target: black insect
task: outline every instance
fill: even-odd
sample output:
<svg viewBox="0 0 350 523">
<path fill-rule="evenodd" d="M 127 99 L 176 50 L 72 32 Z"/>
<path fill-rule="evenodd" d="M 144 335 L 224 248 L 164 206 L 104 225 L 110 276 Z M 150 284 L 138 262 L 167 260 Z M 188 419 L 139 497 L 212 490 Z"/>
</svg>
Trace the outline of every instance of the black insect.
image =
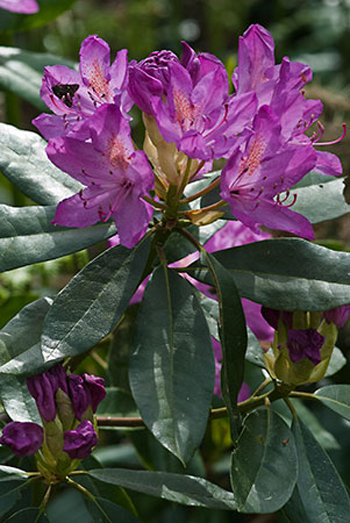
<svg viewBox="0 0 350 523">
<path fill-rule="evenodd" d="M 73 84 L 69 85 L 67 84 L 57 85 L 52 87 L 53 93 L 59 98 L 60 98 L 67 107 L 72 107 L 74 95 L 79 88 L 79 84 Z"/>
</svg>

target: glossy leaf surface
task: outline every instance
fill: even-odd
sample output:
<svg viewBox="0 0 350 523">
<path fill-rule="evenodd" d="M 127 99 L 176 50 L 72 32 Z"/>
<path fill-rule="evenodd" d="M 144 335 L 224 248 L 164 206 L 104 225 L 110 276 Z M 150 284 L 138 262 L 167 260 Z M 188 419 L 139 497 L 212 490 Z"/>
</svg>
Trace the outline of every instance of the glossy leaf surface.
<svg viewBox="0 0 350 523">
<path fill-rule="evenodd" d="M 17 208 L 4 205 L 0 205 L 0 272 L 23 266 L 63 256 L 78 251 L 107 238 L 116 233 L 115 225 L 99 223 L 91 227 L 80 229 L 73 229 L 57 226 L 50 223 L 54 219 L 56 207 L 52 206 L 46 207 L 37 207 L 33 206 L 21 208 Z"/>
<path fill-rule="evenodd" d="M 237 503 L 239 511 L 251 513 L 268 513 L 276 511 L 286 503 L 292 494 L 297 478 L 297 455 L 293 435 L 288 427 L 281 418 L 270 409 L 259 409 L 248 415 L 244 422 L 244 426 L 237 446 L 232 455 L 231 481 L 233 490 Z"/>
<path fill-rule="evenodd" d="M 326 310 L 349 303 L 350 289 L 350 275 L 349 271 L 350 259 L 350 253 L 334 251 L 300 239 L 290 238 L 288 239 L 274 239 L 257 242 L 215 253 L 215 257 L 233 276 L 239 292 L 241 296 L 271 308 L 286 310 Z M 211 284 L 208 268 L 197 268 L 191 267 L 188 273 L 203 282 Z"/>
<path fill-rule="evenodd" d="M 42 298 L 24 307 L 9 323 L 0 330 L 0 374 L 9 374 L 18 375 L 42 372 L 45 368 L 44 362 L 40 346 L 40 340 L 45 317 L 49 310 L 52 300 L 48 298 Z"/>
<path fill-rule="evenodd" d="M 42 340 L 43 357 L 46 362 L 54 362 L 86 351 L 105 336 L 110 333 L 120 319 L 139 283 L 148 257 L 150 240 L 146 239 L 138 244 L 134 249 L 130 250 L 118 245 L 104 252 L 84 267 L 57 296 L 53 303 L 44 325 Z"/>
<path fill-rule="evenodd" d="M 298 455 L 299 467 L 297 486 L 299 495 L 310 523 L 347 523 L 349 518 L 350 510 L 350 499 L 346 489 L 341 480 L 333 464 L 327 454 L 317 442 L 310 431 L 295 418 L 292 427 L 292 431 L 294 435 Z"/>
<path fill-rule="evenodd" d="M 147 426 L 161 443 L 184 462 L 188 461 L 203 438 L 214 387 L 214 364 L 213 351 L 207 324 L 194 290 L 187 282 L 173 271 L 158 267 L 152 276 L 147 286 L 137 321 L 134 345 L 130 360 L 130 384 L 136 403 Z"/>
<path fill-rule="evenodd" d="M 330 385 L 317 390 L 315 393 L 318 399 L 326 406 L 341 416 L 350 421 L 350 385 L 342 384 L 335 385 Z"/>
<path fill-rule="evenodd" d="M 104 482 L 118 485 L 128 489 L 133 490 L 164 499 L 191 506 L 195 506 L 213 508 L 235 510 L 236 506 L 233 494 L 202 478 L 193 476 L 160 472 L 154 472 L 120 469 L 116 469 L 90 470 L 89 473 L 92 477 Z"/>
<path fill-rule="evenodd" d="M 0 171 L 27 196 L 37 203 L 44 205 L 55 205 L 63 199 L 71 196 L 83 187 L 79 182 L 60 170 L 51 163 L 45 154 L 46 141 L 37 134 L 33 132 L 20 130 L 10 125 L 0 123 Z"/>
</svg>

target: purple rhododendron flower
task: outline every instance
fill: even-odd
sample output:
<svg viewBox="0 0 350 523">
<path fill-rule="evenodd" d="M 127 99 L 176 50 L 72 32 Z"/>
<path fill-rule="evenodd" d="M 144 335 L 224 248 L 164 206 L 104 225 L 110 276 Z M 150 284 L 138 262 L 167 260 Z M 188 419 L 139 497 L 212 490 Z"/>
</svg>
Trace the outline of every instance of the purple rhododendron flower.
<svg viewBox="0 0 350 523">
<path fill-rule="evenodd" d="M 68 135 L 83 140 L 89 138 L 89 121 L 99 107 L 104 104 L 109 104 L 117 102 L 124 116 L 131 107 L 132 103 L 127 91 L 128 73 L 127 50 L 118 51 L 115 61 L 110 66 L 110 49 L 108 44 L 96 35 L 91 35 L 82 42 L 80 53 L 80 62 L 79 73 L 63 65 L 59 65 L 45 68 L 42 87 L 40 94 L 47 106 L 53 111 L 54 115 L 42 114 L 32 122 L 47 139 Z"/>
<path fill-rule="evenodd" d="M 93 412 L 95 413 L 100 402 L 105 398 L 106 394 L 104 383 L 105 383 L 103 378 L 92 375 L 87 374 L 83 374 L 84 384 L 85 389 L 89 390 L 90 396 L 90 401 L 92 408 Z"/>
<path fill-rule="evenodd" d="M 74 412 L 78 420 L 81 420 L 82 417 L 91 403 L 91 397 L 89 389 L 85 385 L 85 380 L 80 376 L 74 374 L 70 374 L 67 378 L 68 382 L 69 393 L 73 406 Z"/>
<path fill-rule="evenodd" d="M 238 94 L 255 93 L 258 100 L 258 107 L 268 104 L 280 121 L 282 126 L 282 134 L 287 141 L 302 141 L 311 145 L 323 145 L 317 143 L 322 134 L 316 135 L 312 140 L 303 134 L 318 118 L 322 111 L 322 103 L 318 100 L 306 100 L 302 91 L 304 85 L 313 79 L 310 67 L 298 62 L 291 62 L 286 56 L 280 64 L 276 65 L 274 55 L 274 42 L 270 33 L 260 25 L 256 24 L 250 26 L 239 40 L 238 57 L 238 66 L 235 70 L 232 80 Z M 340 175 L 342 171 L 341 163 L 334 154 L 316 151 L 316 163 L 313 170 L 328 175 Z"/>
<path fill-rule="evenodd" d="M 282 138 L 280 122 L 268 106 L 262 106 L 256 116 L 253 123 L 253 130 L 245 130 L 240 137 L 227 164 L 222 172 L 221 181 L 222 196 L 230 205 L 233 213 L 243 224 L 255 230 L 258 223 L 271 228 L 285 230 L 310 239 L 314 237 L 312 226 L 306 218 L 292 211 L 281 203 L 278 195 L 293 186 L 306 174 L 312 170 L 316 163 L 316 154 L 312 146 L 288 143 Z"/>
<path fill-rule="evenodd" d="M 350 305 L 345 305 L 347 306 L 343 306 L 323 312 L 323 315 L 327 322 L 328 323 L 333 323 L 335 324 L 337 328 L 342 328 L 345 324 L 347 320 L 350 316 Z"/>
<path fill-rule="evenodd" d="M 19 457 L 23 457 L 35 454 L 39 449 L 43 443 L 44 436 L 43 435 L 43 429 L 38 424 L 29 422 L 9 422 L 3 429 L 0 439 L 0 443 L 9 447 L 13 453 Z"/>
<path fill-rule="evenodd" d="M 290 358 L 293 363 L 302 359 L 309 358 L 314 366 L 321 362 L 321 356 L 320 351 L 325 340 L 325 337 L 321 335 L 318 331 L 312 328 L 301 330 L 290 329 L 288 332 L 288 339 L 287 346 Z"/>
<path fill-rule="evenodd" d="M 159 130 L 166 141 L 176 143 L 178 150 L 183 151 L 188 157 L 204 160 L 210 160 L 227 156 L 236 139 L 236 135 L 250 122 L 256 110 L 256 98 L 255 93 L 248 93 L 241 96 L 229 96 L 229 86 L 227 74 L 223 64 L 216 59 L 212 61 L 213 67 L 205 69 L 198 82 L 194 82 L 190 74 L 181 64 L 169 63 L 170 80 L 166 100 L 155 97 L 151 98 L 152 112 L 156 120 Z"/>
<path fill-rule="evenodd" d="M 148 194 L 153 185 L 154 178 L 146 156 L 143 151 L 135 151 L 130 135 L 130 127 L 116 105 L 106 104 L 97 110 L 90 125 L 91 142 L 85 142 L 69 137 L 50 140 L 47 149 L 47 155 L 54 164 L 87 186 L 77 194 L 63 201 L 58 205 L 53 223 L 70 227 L 88 227 L 101 220 L 106 221 L 112 216 L 117 226 L 121 244 L 129 248 L 133 247 L 143 235 L 148 225 L 153 212 L 151 207 L 140 198 Z"/>
<path fill-rule="evenodd" d="M 91 452 L 93 447 L 95 447 L 98 441 L 98 438 L 93 426 L 93 425 L 90 421 L 86 420 L 81 423 L 75 430 L 67 431 L 64 434 L 64 442 L 63 450 L 68 454 L 71 459 L 85 459 Z"/>
<path fill-rule="evenodd" d="M 33 14 L 39 11 L 39 6 L 35 0 L 0 0 L 0 8 L 13 12 L 25 14 Z"/>
</svg>

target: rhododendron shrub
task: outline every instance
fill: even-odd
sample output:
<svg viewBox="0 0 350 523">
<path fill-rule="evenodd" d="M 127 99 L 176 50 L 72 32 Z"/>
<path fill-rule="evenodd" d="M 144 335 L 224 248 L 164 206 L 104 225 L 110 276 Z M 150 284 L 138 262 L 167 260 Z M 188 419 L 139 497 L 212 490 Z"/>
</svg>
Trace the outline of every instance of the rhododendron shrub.
<svg viewBox="0 0 350 523">
<path fill-rule="evenodd" d="M 0 439 L 7 460 L 0 467 L 3 484 L 30 479 L 48 486 L 35 510 L 38 517 L 50 514 L 51 495 L 61 483 L 76 488 L 105 522 L 112 509 L 135 522 L 138 513 L 128 496 L 109 487 L 123 487 L 187 505 L 252 513 L 305 514 L 304 521 L 346 521 L 350 512 L 349 493 L 313 431 L 310 411 L 299 407 L 302 398 L 316 401 L 349 420 L 350 385 L 316 385 L 322 378 L 334 375 L 346 362 L 336 343 L 338 331 L 350 316 L 350 253 L 328 249 L 314 242 L 313 224 L 350 212 L 343 196 L 342 166 L 338 157 L 323 149 L 322 101 L 306 98 L 304 87 L 313 78 L 309 66 L 286 58 L 276 64 L 273 37 L 264 27 L 253 25 L 239 38 L 237 66 L 230 79 L 223 63 L 211 53 L 197 52 L 183 41 L 181 57 L 168 50 L 156 51 L 137 63 L 124 48 L 115 53 L 95 34 L 82 42 L 78 68 L 57 65 L 45 67 L 40 95 L 49 110 L 32 121 L 45 140 L 36 134 L 1 125 L 8 142 L 0 141 L 0 167 L 6 176 L 39 205 L 18 208 L 2 205 L 0 268 L 4 271 L 66 256 L 99 243 L 99 250 L 85 251 L 91 259 L 55 296 L 43 297 L 26 306 L 0 330 L 0 391 L 6 423 Z M 105 428 L 121 431 L 135 444 L 148 470 L 98 467 L 99 435 Z M 208 464 L 211 480 L 201 477 L 206 467 L 198 467 L 194 476 L 185 470 L 206 458 L 202 447 L 210 439 L 231 456 L 224 489 L 212 480 L 215 475 Z M 132 114 L 142 113 L 144 144 L 135 142 Z M 102 377 L 74 370 L 80 365 L 98 365 Z M 16 467 L 13 455 L 31 460 L 30 473 Z M 0 514 L 16 514 L 15 502 L 6 495 L 7 505 Z M 16 386 L 29 407 L 18 409 Z"/>
</svg>

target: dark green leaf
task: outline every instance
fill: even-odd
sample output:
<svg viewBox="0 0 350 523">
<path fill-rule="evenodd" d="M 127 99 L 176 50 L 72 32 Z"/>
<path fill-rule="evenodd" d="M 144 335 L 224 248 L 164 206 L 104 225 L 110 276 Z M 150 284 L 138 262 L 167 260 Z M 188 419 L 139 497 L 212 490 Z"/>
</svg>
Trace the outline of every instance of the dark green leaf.
<svg viewBox="0 0 350 523">
<path fill-rule="evenodd" d="M 163 499 L 191 506 L 236 510 L 236 505 L 233 494 L 202 478 L 193 476 L 160 472 L 139 471 L 123 469 L 99 469 L 88 471 L 91 476 L 101 481 L 117 485 Z"/>
<path fill-rule="evenodd" d="M 327 430 L 320 422 L 318 418 L 301 400 L 293 398 L 291 401 L 297 413 L 299 420 L 303 422 L 311 431 L 318 442 L 324 449 L 335 450 L 340 450 L 340 446 L 337 440 L 332 433 Z M 272 407 L 284 420 L 290 428 L 291 427 L 293 419 L 292 413 L 284 401 L 284 400 L 273 401 Z"/>
<path fill-rule="evenodd" d="M 106 396 L 98 406 L 97 415 L 102 416 L 123 417 L 121 416 L 130 417 L 139 416 L 137 408 L 131 394 L 120 388 L 114 387 L 106 387 Z"/>
<path fill-rule="evenodd" d="M 305 523 L 309 521 L 300 497 L 297 487 L 295 487 L 294 491 L 291 498 L 287 503 L 281 510 L 281 516 L 284 516 L 278 518 L 278 523 Z"/>
<path fill-rule="evenodd" d="M 342 384 L 337 385 L 330 385 L 317 390 L 315 393 L 318 399 L 326 406 L 341 416 L 350 421 L 350 385 Z"/>
<path fill-rule="evenodd" d="M 114 385 L 128 391 L 130 390 L 129 381 L 129 362 L 130 350 L 133 340 L 135 323 L 139 307 L 139 303 L 136 303 L 128 307 L 117 327 L 113 332 L 108 354 L 108 368 L 107 373 L 109 384 Z"/>
<path fill-rule="evenodd" d="M 3 516 L 5 514 L 14 506 L 18 499 L 20 494 L 20 490 L 27 485 L 28 478 L 23 470 L 12 467 L 4 466 L 0 466 L 0 516 Z"/>
<path fill-rule="evenodd" d="M 46 511 L 49 519 L 50 523 L 94 523 L 94 522 L 87 509 L 85 502 L 85 497 L 78 491 L 72 488 L 68 488 L 63 491 L 59 491 L 57 496 L 51 496 L 51 498 Z"/>
<path fill-rule="evenodd" d="M 40 8 L 38 12 L 30 15 L 13 13 L 1 9 L 0 26 L 0 31 L 20 31 L 27 30 L 44 25 L 56 19 L 58 16 L 71 7 L 75 0 L 38 0 L 39 8 Z"/>
<path fill-rule="evenodd" d="M 41 424 L 41 419 L 38 412 L 35 401 L 29 393 L 26 383 L 24 378 L 7 374 L 2 374 L 0 380 L 0 394 L 1 400 L 8 415 L 12 420 L 21 422 L 28 421 Z"/>
<path fill-rule="evenodd" d="M 130 250 L 118 245 L 104 252 L 92 261 L 70 281 L 68 285 L 59 293 L 53 303 L 44 325 L 42 340 L 43 357 L 46 362 L 53 362 L 85 352 L 105 336 L 111 332 L 123 314 L 140 281 L 149 253 L 150 239 L 141 241 L 134 249 Z"/>
<path fill-rule="evenodd" d="M 140 522 L 140 519 L 133 515 L 125 509 L 109 500 L 101 498 L 96 498 L 95 503 L 90 500 L 85 500 L 89 511 L 93 518 L 94 523 L 135 523 Z"/>
<path fill-rule="evenodd" d="M 49 523 L 49 521 L 45 515 L 41 513 L 40 509 L 36 508 L 26 508 L 17 512 L 6 519 L 3 523 L 24 523 L 22 522 L 29 523 Z"/>
<path fill-rule="evenodd" d="M 219 328 L 223 359 L 222 372 L 222 393 L 230 415 L 230 421 L 231 433 L 233 440 L 237 439 L 240 430 L 241 422 L 239 412 L 237 408 L 237 398 L 243 382 L 244 374 L 244 366 L 245 354 L 247 346 L 247 334 L 244 314 L 240 298 L 232 275 L 210 254 L 206 253 L 203 257 L 208 265 L 211 269 L 211 275 L 216 289 L 219 306 L 220 318 Z"/>
<path fill-rule="evenodd" d="M 300 497 L 309 522 L 312 523 L 347 523 L 349 520 L 350 508 L 350 500 L 347 492 L 333 464 L 326 453 L 318 443 L 309 430 L 295 418 L 293 422 L 292 429 L 298 454 L 299 468 L 297 486 Z"/>
<path fill-rule="evenodd" d="M 4 205 L 0 205 L 0 271 L 5 271 L 22 266 L 61 257 L 85 248 L 117 233 L 114 225 L 99 223 L 91 227 L 80 229 L 73 229 L 57 226 L 50 223 L 54 218 L 56 207 L 37 207 L 33 206 L 21 208 L 17 208 Z"/>
<path fill-rule="evenodd" d="M 0 374 L 12 374 L 17 375 L 42 372 L 45 368 L 44 361 L 40 346 L 40 341 L 44 320 L 52 302 L 49 298 L 42 298 L 24 307 L 7 325 L 0 330 Z"/>
<path fill-rule="evenodd" d="M 130 361 L 130 385 L 139 410 L 145 423 L 160 442 L 184 462 L 188 461 L 203 438 L 213 392 L 215 371 L 212 346 L 206 321 L 192 286 L 172 270 L 166 271 L 162 267 L 158 267 L 152 276 L 147 286 L 137 321 L 134 346 Z"/>
<path fill-rule="evenodd" d="M 350 254 L 331 250 L 300 239 L 290 238 L 288 239 L 274 239 L 257 242 L 215 253 L 216 258 L 233 276 L 241 296 L 275 309 L 288 310 L 327 310 L 349 303 L 350 289 Z M 188 273 L 203 282 L 211 284 L 208 268 L 194 268 L 189 269 Z"/>
<path fill-rule="evenodd" d="M 47 107 L 40 97 L 40 90 L 45 66 L 51 65 L 62 64 L 72 67 L 74 66 L 73 62 L 61 58 L 47 53 L 35 53 L 16 48 L 6 47 L 0 47 L 0 89 L 12 92 L 31 103 L 41 110 L 48 112 Z"/>
<path fill-rule="evenodd" d="M 232 455 L 231 482 L 239 511 L 251 513 L 268 513 L 276 511 L 284 505 L 292 495 L 297 478 L 297 455 L 293 436 L 290 430 L 283 420 L 269 408 L 253 411 L 245 420 L 244 427 L 239 439 L 237 448 Z"/>
<path fill-rule="evenodd" d="M 326 377 L 332 376 L 332 375 L 336 374 L 339 370 L 343 368 L 347 361 L 341 350 L 337 347 L 336 346 L 333 350 L 327 370 L 325 376 Z"/>
<path fill-rule="evenodd" d="M 295 204 L 291 208 L 291 210 L 303 215 L 313 224 L 326 220 L 334 219 L 350 212 L 350 206 L 346 202 L 343 195 L 344 187 L 343 179 L 333 179 L 333 181 L 323 182 L 310 186 L 293 189 L 290 197 L 286 200 L 285 205 L 287 205 L 293 201 L 293 194 L 297 196 Z"/>
<path fill-rule="evenodd" d="M 83 187 L 80 183 L 53 165 L 46 156 L 45 149 L 47 143 L 40 136 L 33 132 L 20 130 L 12 126 L 0 123 L 0 171 L 27 196 L 35 202 L 44 205 L 55 205 L 63 199 L 71 196 Z"/>
</svg>

